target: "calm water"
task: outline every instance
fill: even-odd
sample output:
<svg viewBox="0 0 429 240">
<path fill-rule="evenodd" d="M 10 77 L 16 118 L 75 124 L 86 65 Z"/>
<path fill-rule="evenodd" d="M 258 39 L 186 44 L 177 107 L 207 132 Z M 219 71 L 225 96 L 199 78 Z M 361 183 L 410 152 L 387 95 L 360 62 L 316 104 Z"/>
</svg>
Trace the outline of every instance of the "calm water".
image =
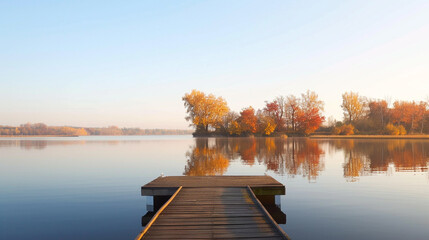
<svg viewBox="0 0 429 240">
<path fill-rule="evenodd" d="M 28 138 L 24 139 L 0 138 L 0 239 L 118 239 L 133 239 L 141 230 L 141 218 L 146 212 L 146 197 L 140 197 L 140 186 L 161 175 L 269 175 L 286 185 L 287 195 L 281 197 L 281 207 L 287 218 L 287 223 L 281 227 L 294 239 L 429 239 L 429 140 L 329 140 L 254 138 L 244 139 L 194 139 L 189 136 L 147 136 L 141 137 Z"/>
</svg>

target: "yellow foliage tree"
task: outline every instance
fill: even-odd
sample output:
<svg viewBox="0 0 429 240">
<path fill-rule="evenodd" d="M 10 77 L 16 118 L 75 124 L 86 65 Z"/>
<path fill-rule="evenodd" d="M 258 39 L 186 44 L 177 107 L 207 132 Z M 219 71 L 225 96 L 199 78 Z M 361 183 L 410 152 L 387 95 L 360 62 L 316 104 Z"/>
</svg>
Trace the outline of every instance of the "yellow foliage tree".
<svg viewBox="0 0 429 240">
<path fill-rule="evenodd" d="M 276 126 L 275 120 L 271 117 L 267 116 L 263 116 L 259 115 L 260 125 L 259 129 L 263 130 L 263 134 L 268 136 L 272 133 L 273 133 L 276 128 L 277 124 Z"/>
<path fill-rule="evenodd" d="M 239 123 L 237 121 L 233 120 L 229 125 L 228 129 L 228 133 L 231 135 L 237 135 L 237 136 L 241 135 L 242 131 L 242 130 Z"/>
<path fill-rule="evenodd" d="M 80 136 L 86 136 L 88 135 L 87 131 L 83 128 L 79 128 L 81 129 L 76 129 L 75 131 L 75 135 Z"/>
<path fill-rule="evenodd" d="M 348 123 L 352 123 L 361 118 L 365 115 L 365 100 L 364 98 L 359 96 L 358 93 L 351 92 L 347 92 L 342 95 L 342 99 L 343 101 L 341 106 L 344 111 L 344 117 L 347 121 Z"/>
<path fill-rule="evenodd" d="M 185 94 L 183 98 L 184 104 L 187 109 L 188 117 L 187 115 L 186 120 L 191 121 L 194 126 L 196 127 L 197 131 L 203 131 L 207 133 L 209 127 L 215 127 L 222 122 L 222 117 L 228 113 L 229 109 L 225 100 L 220 97 L 216 98 L 213 94 L 206 95 L 205 93 L 193 89 L 190 93 Z"/>
</svg>

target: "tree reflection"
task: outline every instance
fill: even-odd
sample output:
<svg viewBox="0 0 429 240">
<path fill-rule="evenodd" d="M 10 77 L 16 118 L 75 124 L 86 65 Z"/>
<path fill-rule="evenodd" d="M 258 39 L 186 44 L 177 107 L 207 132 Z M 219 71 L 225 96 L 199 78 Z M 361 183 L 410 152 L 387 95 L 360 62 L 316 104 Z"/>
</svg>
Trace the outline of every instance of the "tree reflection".
<svg viewBox="0 0 429 240">
<path fill-rule="evenodd" d="M 320 157 L 325 153 L 319 146 L 318 142 L 310 139 L 292 139 L 288 140 L 280 138 L 219 138 L 213 139 L 199 138 L 195 140 L 195 144 L 187 154 L 187 163 L 184 174 L 191 176 L 220 175 L 224 174 L 228 167 L 230 161 L 240 160 L 244 165 L 250 165 L 261 164 L 265 165 L 267 170 L 282 175 L 286 174 L 293 175 L 301 175 L 307 177 L 309 180 L 316 179 L 320 172 L 325 167 Z"/>
<path fill-rule="evenodd" d="M 392 171 L 409 171 L 413 172 L 428 171 L 429 157 L 429 141 L 409 140 L 368 140 L 352 139 L 330 140 L 315 140 L 307 138 L 289 138 L 291 139 L 254 137 L 255 138 L 201 138 L 195 139 L 195 143 L 187 154 L 188 161 L 183 174 L 193 176 L 218 175 L 225 174 L 231 161 L 239 161 L 245 166 L 264 165 L 266 169 L 280 175 L 301 176 L 314 181 L 325 168 L 323 156 L 326 150 L 336 153 L 340 152 L 344 153 L 343 174 L 348 181 L 357 181 L 359 177 L 376 173 Z"/>
<path fill-rule="evenodd" d="M 187 159 L 187 165 L 185 169 L 184 175 L 191 176 L 202 176 L 219 175 L 223 175 L 227 169 L 229 165 L 229 160 L 222 152 L 219 148 L 222 146 L 216 144 L 212 146 L 209 146 L 209 139 L 196 139 L 196 145 L 191 151 L 186 153 Z"/>
<path fill-rule="evenodd" d="M 324 153 L 324 152 L 319 145 L 317 141 L 306 139 L 305 141 L 293 142 L 294 146 L 294 152 L 297 152 L 292 156 L 296 155 L 296 160 L 294 165 L 295 167 L 293 170 L 298 173 L 300 173 L 304 176 L 306 176 L 310 179 L 315 179 L 324 168 L 324 162 L 320 161 L 321 157 Z"/>
<path fill-rule="evenodd" d="M 411 172 L 428 172 L 429 154 L 429 141 L 407 140 L 339 140 L 329 141 L 332 146 L 339 150 L 343 150 L 345 154 L 344 172 L 344 176 L 352 181 L 356 180 L 359 176 L 382 172 L 388 172 L 390 165 L 398 172 L 410 171 Z"/>
<path fill-rule="evenodd" d="M 348 154 L 345 154 L 344 172 L 344 176 L 349 180 L 352 181 L 356 181 L 357 179 L 361 174 L 364 169 L 364 158 L 358 154 L 354 153 L 353 151 L 349 150 Z"/>
</svg>

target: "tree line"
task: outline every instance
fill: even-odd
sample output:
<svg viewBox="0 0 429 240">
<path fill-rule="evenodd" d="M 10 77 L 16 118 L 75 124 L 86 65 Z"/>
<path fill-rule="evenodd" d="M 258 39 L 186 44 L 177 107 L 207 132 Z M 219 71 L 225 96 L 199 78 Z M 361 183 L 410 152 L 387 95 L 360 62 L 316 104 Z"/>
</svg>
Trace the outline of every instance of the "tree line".
<svg viewBox="0 0 429 240">
<path fill-rule="evenodd" d="M 386 134 L 391 135 L 414 134 L 429 134 L 429 106 L 428 101 L 395 101 L 391 107 L 388 100 L 370 99 L 353 92 L 347 92 L 342 95 L 342 107 L 344 114 L 344 118 L 341 122 L 330 118 L 326 123 L 323 114 L 324 104 L 315 92 L 309 90 L 299 96 L 291 95 L 277 97 L 271 101 L 266 101 L 264 108 L 256 110 L 251 106 L 244 108 L 239 112 L 231 111 L 224 99 L 219 97 L 196 90 L 189 92 L 182 97 L 187 113 L 186 120 L 190 121 L 190 125 L 194 127 L 194 136 L 265 136 L 296 135 L 307 136 L 314 133 L 339 135 L 362 134 Z"/>
<path fill-rule="evenodd" d="M 99 128 L 84 128 L 80 127 L 60 126 L 48 126 L 43 123 L 36 123 L 34 124 L 28 123 L 22 124 L 18 127 L 6 126 L 0 126 L 0 135 L 16 136 L 27 135 L 46 135 L 69 136 L 76 136 L 99 135 L 184 135 L 193 133 L 191 130 L 167 129 L 151 129 L 129 128 L 120 128 L 116 126 L 103 127 Z"/>
<path fill-rule="evenodd" d="M 429 133 L 429 106 L 428 101 L 396 101 L 391 105 L 389 100 L 373 99 L 369 99 L 354 92 L 347 92 L 342 95 L 342 108 L 344 112 L 344 120 L 341 122 L 331 123 L 332 131 L 335 134 L 342 134 L 346 135 L 355 134 L 384 134 L 393 135 L 416 134 L 425 134 Z"/>
<path fill-rule="evenodd" d="M 309 135 L 317 130 L 325 119 L 322 114 L 324 102 L 319 99 L 317 94 L 309 90 L 297 97 L 293 95 L 278 97 L 271 101 L 267 101 L 264 108 L 256 110 L 251 106 L 244 108 L 238 113 L 230 110 L 225 100 L 221 97 L 217 97 L 212 94 L 206 94 L 197 90 L 192 90 L 191 92 L 184 95 L 183 99 L 187 112 L 186 120 L 190 121 L 192 126 L 195 128 L 194 136 L 207 136 L 211 135 L 234 136 L 245 136 L 254 135 L 265 136 L 287 134 Z"/>
</svg>

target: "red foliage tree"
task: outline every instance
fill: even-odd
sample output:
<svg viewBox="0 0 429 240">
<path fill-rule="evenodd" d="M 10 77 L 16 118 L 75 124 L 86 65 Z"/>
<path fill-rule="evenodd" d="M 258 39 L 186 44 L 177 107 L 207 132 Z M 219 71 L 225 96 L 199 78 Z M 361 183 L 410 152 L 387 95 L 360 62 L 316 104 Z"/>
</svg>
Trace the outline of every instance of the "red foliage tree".
<svg viewBox="0 0 429 240">
<path fill-rule="evenodd" d="M 325 117 L 321 115 L 320 110 L 317 108 L 312 108 L 306 111 L 300 110 L 299 110 L 297 114 L 297 131 L 306 135 L 308 135 L 312 133 L 317 130 L 325 119 Z"/>
<path fill-rule="evenodd" d="M 264 109 L 263 110 L 265 114 L 271 117 L 274 121 L 276 125 L 276 127 L 275 131 L 280 131 L 284 130 L 284 126 L 285 122 L 283 117 L 284 111 L 279 105 L 277 101 L 276 100 L 272 102 L 266 102 L 266 105 Z"/>
</svg>

